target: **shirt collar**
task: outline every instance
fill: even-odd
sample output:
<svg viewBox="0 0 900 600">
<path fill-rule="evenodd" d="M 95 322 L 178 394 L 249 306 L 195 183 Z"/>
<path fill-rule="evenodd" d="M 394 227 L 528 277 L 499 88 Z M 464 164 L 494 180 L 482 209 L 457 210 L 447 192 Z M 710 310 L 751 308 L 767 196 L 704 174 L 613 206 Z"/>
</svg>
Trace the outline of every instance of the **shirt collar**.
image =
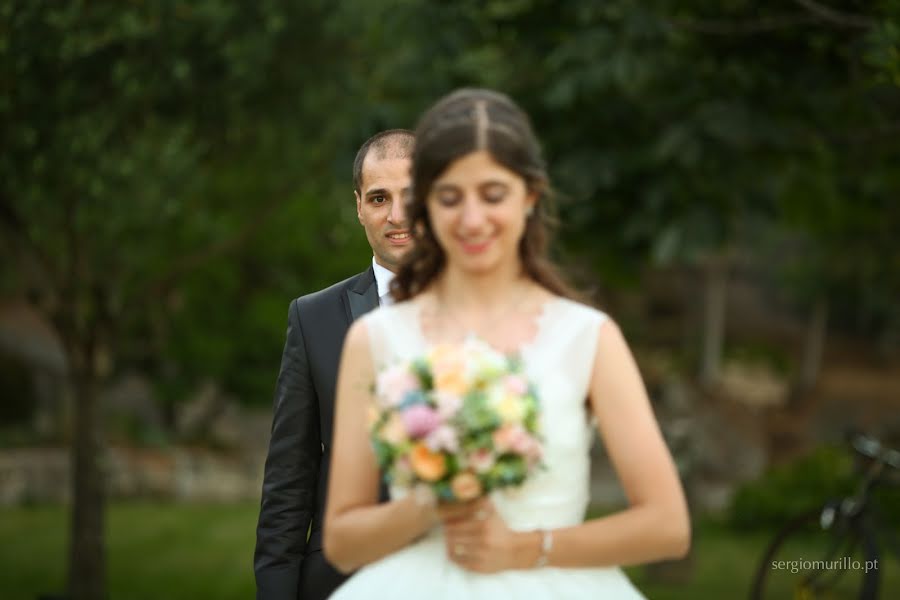
<svg viewBox="0 0 900 600">
<path fill-rule="evenodd" d="M 394 273 L 381 265 L 373 257 L 372 264 L 376 282 L 379 299 L 384 300 L 390 293 L 390 284 L 394 277 Z"/>
</svg>

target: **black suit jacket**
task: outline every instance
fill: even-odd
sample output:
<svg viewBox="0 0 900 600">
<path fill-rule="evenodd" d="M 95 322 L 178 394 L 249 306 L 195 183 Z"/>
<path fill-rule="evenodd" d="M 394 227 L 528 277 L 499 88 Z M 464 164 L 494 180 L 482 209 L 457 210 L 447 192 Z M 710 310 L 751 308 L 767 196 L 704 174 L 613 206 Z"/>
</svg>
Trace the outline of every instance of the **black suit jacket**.
<svg viewBox="0 0 900 600">
<path fill-rule="evenodd" d="M 329 467 L 336 378 L 344 339 L 352 321 L 378 306 L 378 294 L 372 267 L 366 271 L 318 292 L 295 299 L 290 305 L 285 345 L 274 397 L 273 425 L 265 468 L 254 562 L 258 600 L 324 600 L 345 578 L 326 562 L 322 550 L 322 531 Z"/>
</svg>

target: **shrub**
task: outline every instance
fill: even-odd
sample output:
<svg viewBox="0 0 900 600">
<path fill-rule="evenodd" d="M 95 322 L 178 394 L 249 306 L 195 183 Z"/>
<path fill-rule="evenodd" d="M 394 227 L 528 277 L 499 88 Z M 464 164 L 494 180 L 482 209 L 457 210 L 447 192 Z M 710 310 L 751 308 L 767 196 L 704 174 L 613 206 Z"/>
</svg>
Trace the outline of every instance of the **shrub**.
<svg viewBox="0 0 900 600">
<path fill-rule="evenodd" d="M 846 446 L 823 446 L 807 455 L 787 464 L 772 468 L 762 477 L 741 487 L 734 495 L 729 511 L 729 522 L 735 529 L 746 530 L 774 529 L 802 513 L 820 506 L 828 499 L 840 497 L 853 493 L 861 477 L 855 469 L 853 455 Z M 900 514 L 887 508 L 900 506 L 900 488 L 881 486 L 875 489 L 873 496 L 882 516 L 894 525 L 900 524 Z"/>
</svg>

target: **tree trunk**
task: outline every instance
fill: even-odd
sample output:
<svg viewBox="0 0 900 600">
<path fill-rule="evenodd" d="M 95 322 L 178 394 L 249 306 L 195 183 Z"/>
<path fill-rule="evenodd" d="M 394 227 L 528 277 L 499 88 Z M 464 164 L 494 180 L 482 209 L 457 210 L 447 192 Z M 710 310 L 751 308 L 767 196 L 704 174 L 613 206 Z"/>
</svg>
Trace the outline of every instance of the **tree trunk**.
<svg viewBox="0 0 900 600">
<path fill-rule="evenodd" d="M 801 390 L 807 390 L 813 387 L 818 379 L 821 367 L 827 330 L 828 310 L 828 303 L 826 298 L 820 297 L 816 302 L 809 320 L 805 339 L 799 383 Z"/>
<path fill-rule="evenodd" d="M 105 486 L 102 464 L 103 458 L 103 448 L 99 415 L 97 378 L 92 360 L 86 360 L 87 364 L 74 369 L 75 405 L 72 465 L 74 492 L 71 520 L 68 584 L 71 600 L 102 600 L 106 598 L 106 580 L 104 532 Z"/>
<path fill-rule="evenodd" d="M 710 260 L 704 268 L 704 292 L 703 313 L 702 346 L 700 378 L 702 384 L 708 386 L 714 383 L 718 378 L 720 370 L 723 349 L 726 301 L 727 271 L 724 264 L 715 260 Z"/>
</svg>

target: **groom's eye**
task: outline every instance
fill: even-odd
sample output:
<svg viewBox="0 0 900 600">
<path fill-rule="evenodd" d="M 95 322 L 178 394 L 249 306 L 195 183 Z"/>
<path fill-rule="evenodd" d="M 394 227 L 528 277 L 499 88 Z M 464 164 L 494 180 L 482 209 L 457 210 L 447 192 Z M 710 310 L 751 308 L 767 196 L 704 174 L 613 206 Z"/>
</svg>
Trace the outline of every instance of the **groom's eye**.
<svg viewBox="0 0 900 600">
<path fill-rule="evenodd" d="M 386 197 L 382 195 L 378 195 L 370 198 L 370 201 L 375 204 L 380 204 L 386 201 Z"/>
</svg>

